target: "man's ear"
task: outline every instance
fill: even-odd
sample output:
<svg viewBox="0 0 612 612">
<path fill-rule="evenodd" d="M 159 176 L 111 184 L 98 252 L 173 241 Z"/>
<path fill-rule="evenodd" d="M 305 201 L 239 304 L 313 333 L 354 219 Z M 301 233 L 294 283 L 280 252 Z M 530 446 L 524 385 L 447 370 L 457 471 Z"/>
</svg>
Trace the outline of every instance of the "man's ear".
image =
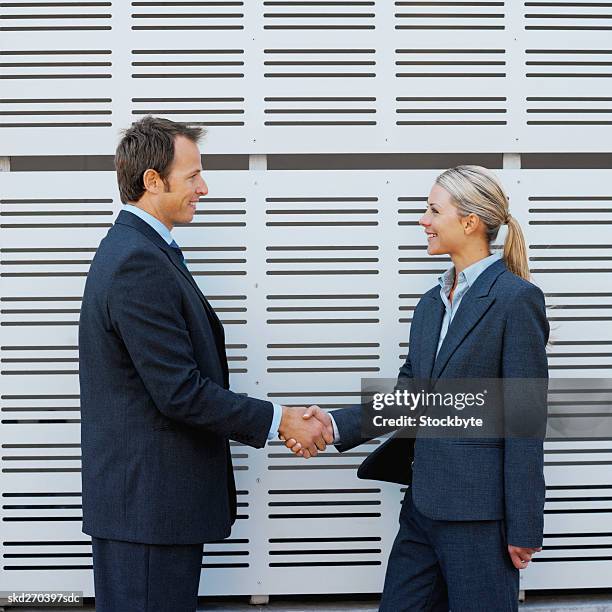
<svg viewBox="0 0 612 612">
<path fill-rule="evenodd" d="M 156 194 L 161 193 L 164 189 L 163 182 L 159 174 L 156 170 L 148 168 L 143 175 L 143 183 L 146 191 Z"/>
</svg>

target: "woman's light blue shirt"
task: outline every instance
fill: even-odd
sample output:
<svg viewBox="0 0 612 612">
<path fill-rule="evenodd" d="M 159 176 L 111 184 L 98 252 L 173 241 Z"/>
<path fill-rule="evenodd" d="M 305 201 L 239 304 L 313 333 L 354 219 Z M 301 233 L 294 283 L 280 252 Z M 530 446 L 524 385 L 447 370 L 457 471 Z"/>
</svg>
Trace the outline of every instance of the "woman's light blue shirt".
<svg viewBox="0 0 612 612">
<path fill-rule="evenodd" d="M 502 258 L 502 252 L 496 252 L 484 258 L 469 266 L 459 273 L 456 288 L 454 292 L 452 302 L 449 299 L 450 292 L 453 286 L 455 278 L 455 270 L 454 266 L 448 270 L 438 278 L 440 286 L 440 295 L 445 308 L 445 314 L 443 320 L 436 354 L 436 358 L 438 353 L 452 321 L 460 305 L 462 299 L 465 294 L 474 283 L 480 274 L 495 262 Z"/>
</svg>

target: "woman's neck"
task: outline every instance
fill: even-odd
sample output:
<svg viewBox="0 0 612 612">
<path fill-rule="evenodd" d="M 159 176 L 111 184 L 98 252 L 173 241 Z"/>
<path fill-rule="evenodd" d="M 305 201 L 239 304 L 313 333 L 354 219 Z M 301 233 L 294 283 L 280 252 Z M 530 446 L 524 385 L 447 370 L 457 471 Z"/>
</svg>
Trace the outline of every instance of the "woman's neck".
<svg viewBox="0 0 612 612">
<path fill-rule="evenodd" d="M 488 245 L 480 245 L 472 249 L 466 249 L 458 253 L 451 254 L 451 259 L 455 269 L 455 280 L 463 270 L 475 263 L 491 255 L 491 253 Z"/>
</svg>

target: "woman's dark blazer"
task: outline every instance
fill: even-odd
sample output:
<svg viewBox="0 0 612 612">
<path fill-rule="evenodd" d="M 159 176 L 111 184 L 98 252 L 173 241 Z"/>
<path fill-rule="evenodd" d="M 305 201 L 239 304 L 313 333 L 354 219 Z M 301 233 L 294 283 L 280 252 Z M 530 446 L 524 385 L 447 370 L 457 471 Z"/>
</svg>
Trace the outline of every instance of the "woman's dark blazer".
<svg viewBox="0 0 612 612">
<path fill-rule="evenodd" d="M 436 520 L 505 520 L 508 543 L 517 546 L 538 547 L 542 544 L 545 489 L 543 470 L 543 441 L 546 429 L 548 368 L 546 350 L 549 333 L 544 296 L 540 288 L 508 271 L 502 259 L 483 271 L 463 297 L 436 359 L 436 351 L 445 310 L 438 285 L 425 293 L 416 307 L 410 331 L 409 354 L 401 369 L 399 379 L 429 379 L 432 385 L 440 378 L 538 379 L 543 382 L 533 388 L 523 384 L 503 396 L 503 419 L 506 436 L 493 443 L 469 439 L 407 438 L 400 432 L 383 444 L 364 461 L 357 474 L 363 478 L 410 484 L 414 503 L 422 514 Z M 340 435 L 339 451 L 344 452 L 362 443 L 361 421 L 366 406 L 355 406 L 332 413 Z M 509 380 L 503 384 L 513 387 Z"/>
</svg>

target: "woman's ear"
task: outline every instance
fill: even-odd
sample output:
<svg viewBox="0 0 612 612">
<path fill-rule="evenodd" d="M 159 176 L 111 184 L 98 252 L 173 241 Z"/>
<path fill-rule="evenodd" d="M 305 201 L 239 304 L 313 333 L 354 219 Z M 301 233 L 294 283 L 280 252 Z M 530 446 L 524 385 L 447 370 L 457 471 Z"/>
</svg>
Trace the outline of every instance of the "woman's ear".
<svg viewBox="0 0 612 612">
<path fill-rule="evenodd" d="M 471 213 L 462 218 L 461 222 L 464 228 L 464 233 L 467 235 L 473 234 L 475 232 L 479 229 L 481 225 L 481 221 L 479 217 L 473 213 Z"/>
</svg>

